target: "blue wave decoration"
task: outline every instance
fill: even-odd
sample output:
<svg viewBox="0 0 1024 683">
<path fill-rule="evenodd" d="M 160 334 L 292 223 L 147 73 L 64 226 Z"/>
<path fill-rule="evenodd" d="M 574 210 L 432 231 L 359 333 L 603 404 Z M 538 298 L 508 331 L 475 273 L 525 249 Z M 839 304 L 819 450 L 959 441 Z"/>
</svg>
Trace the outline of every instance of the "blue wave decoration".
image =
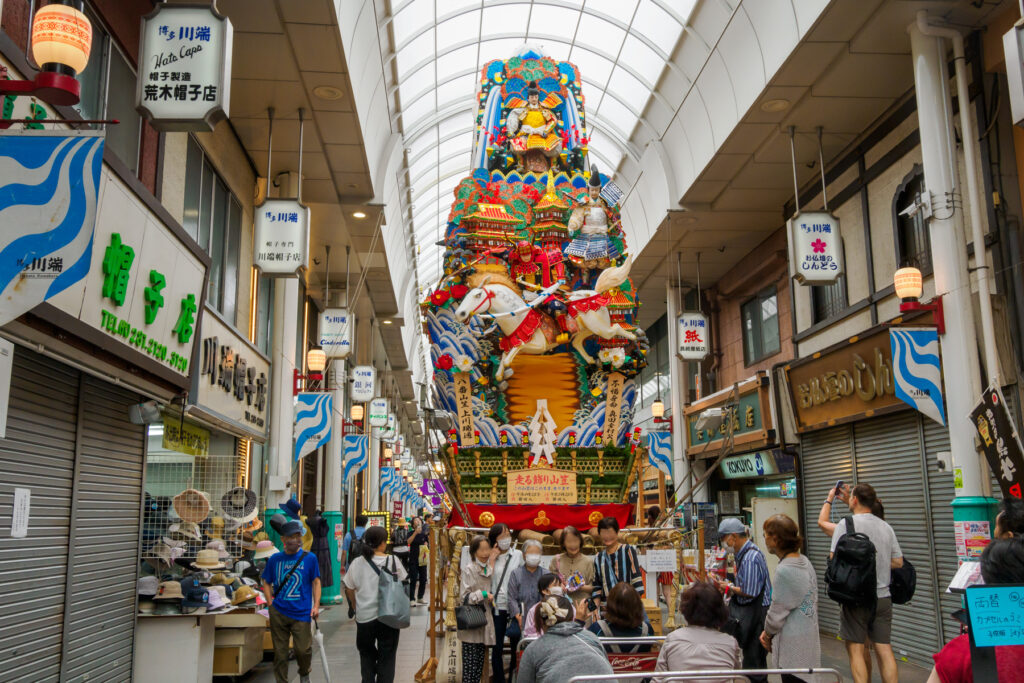
<svg viewBox="0 0 1024 683">
<path fill-rule="evenodd" d="M 938 333 L 935 328 L 891 328 L 890 334 L 893 374 L 895 382 L 895 393 L 898 398 L 940 424 L 945 425 L 945 417 Z"/>
<path fill-rule="evenodd" d="M 366 468 L 368 463 L 369 445 L 369 435 L 345 435 L 343 439 L 342 455 L 343 463 L 343 481 L 346 487 L 350 477 Z"/>
<path fill-rule="evenodd" d="M 20 230 L 0 235 L 0 326 L 82 280 L 89 273 L 101 173 L 104 140 L 101 134 L 79 133 L 70 135 L 20 132 L 18 136 L 0 136 L 0 225 L 18 225 Z"/>
<path fill-rule="evenodd" d="M 648 434 L 648 451 L 649 463 L 665 474 L 667 478 L 672 478 L 672 436 L 671 432 L 652 432 Z"/>
<path fill-rule="evenodd" d="M 297 462 L 307 454 L 327 443 L 331 436 L 332 394 L 326 393 L 300 393 L 297 397 L 294 432 L 295 437 L 294 458 Z"/>
</svg>

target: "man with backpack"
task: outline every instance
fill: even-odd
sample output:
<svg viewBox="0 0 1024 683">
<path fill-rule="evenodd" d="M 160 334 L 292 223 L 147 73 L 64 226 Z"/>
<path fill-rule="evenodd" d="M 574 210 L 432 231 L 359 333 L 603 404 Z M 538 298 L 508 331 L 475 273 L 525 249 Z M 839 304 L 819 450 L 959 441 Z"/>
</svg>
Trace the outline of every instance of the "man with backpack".
<svg viewBox="0 0 1024 683">
<path fill-rule="evenodd" d="M 407 518 L 399 517 L 395 528 L 392 533 L 391 541 L 392 547 L 392 553 L 402 564 L 408 573 L 410 573 L 410 544 L 409 546 L 410 535 Z"/>
<path fill-rule="evenodd" d="M 878 499 L 872 486 L 860 482 L 853 488 L 848 497 L 848 503 L 851 514 L 839 522 L 833 535 L 829 563 L 825 579 L 829 596 L 841 604 L 840 635 L 845 642 L 855 683 L 865 683 L 869 680 L 864 651 L 866 639 L 874 643 L 884 683 L 896 683 L 898 679 L 896 663 L 890 640 L 893 601 L 890 589 L 892 570 L 903 567 L 903 555 L 892 526 L 870 512 Z"/>
<path fill-rule="evenodd" d="M 346 534 L 343 541 L 341 559 L 340 563 L 343 571 L 347 571 L 353 560 L 363 554 L 362 539 L 368 523 L 368 517 L 362 514 L 356 515 L 355 527 Z"/>
<path fill-rule="evenodd" d="M 733 552 L 736 567 L 735 582 L 731 584 L 716 580 L 717 586 L 731 596 L 729 605 L 730 621 L 727 625 L 739 644 L 743 654 L 742 666 L 749 669 L 764 669 L 767 665 L 767 652 L 761 644 L 759 638 L 764 628 L 765 620 L 771 601 L 772 587 L 765 557 L 759 548 L 751 541 L 745 524 L 737 518 L 726 518 L 720 523 L 718 531 L 721 544 Z M 749 676 L 750 683 L 767 683 L 767 676 Z"/>
</svg>

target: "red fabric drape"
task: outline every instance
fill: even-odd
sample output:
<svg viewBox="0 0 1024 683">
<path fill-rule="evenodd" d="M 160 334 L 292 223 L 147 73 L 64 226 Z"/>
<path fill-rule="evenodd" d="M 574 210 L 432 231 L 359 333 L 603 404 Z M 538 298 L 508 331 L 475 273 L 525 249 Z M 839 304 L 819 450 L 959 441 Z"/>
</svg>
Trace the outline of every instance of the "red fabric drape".
<svg viewBox="0 0 1024 683">
<path fill-rule="evenodd" d="M 489 527 L 496 523 L 504 523 L 514 530 L 529 529 L 545 533 L 570 525 L 575 526 L 583 532 L 595 526 L 604 517 L 615 517 L 618 521 L 621 528 L 627 525 L 634 506 L 630 504 L 574 505 L 557 505 L 549 504 L 527 505 L 496 505 L 467 503 L 465 506 L 471 519 L 467 521 L 463 519 L 457 508 L 453 511 L 449 526 Z"/>
</svg>

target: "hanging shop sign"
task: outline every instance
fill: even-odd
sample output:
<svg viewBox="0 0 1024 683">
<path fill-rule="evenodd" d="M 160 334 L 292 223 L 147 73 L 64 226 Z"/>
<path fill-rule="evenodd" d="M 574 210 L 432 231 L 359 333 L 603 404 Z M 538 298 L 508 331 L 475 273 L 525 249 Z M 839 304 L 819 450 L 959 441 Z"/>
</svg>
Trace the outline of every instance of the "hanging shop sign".
<svg viewBox="0 0 1024 683">
<path fill-rule="evenodd" d="M 369 460 L 369 436 L 362 434 L 346 434 L 343 438 L 342 454 L 343 462 L 343 483 L 346 488 L 351 477 L 367 467 Z"/>
<path fill-rule="evenodd" d="M 268 427 L 267 420 L 270 361 L 210 308 L 206 306 L 201 325 L 200 369 L 195 379 L 192 394 L 195 398 L 195 410 L 237 435 L 262 442 L 266 440 Z"/>
<path fill-rule="evenodd" d="M 1007 84 L 1012 120 L 1015 126 L 1024 126 L 1024 25 L 1019 22 L 1003 35 L 1003 43 L 1007 80 Z"/>
<path fill-rule="evenodd" d="M 374 398 L 375 386 L 375 368 L 372 366 L 355 366 L 352 371 L 352 378 L 351 401 L 355 403 L 365 403 L 370 401 Z"/>
<path fill-rule="evenodd" d="M 677 353 L 684 360 L 695 360 L 700 361 L 705 359 L 710 351 L 708 330 L 709 332 L 708 319 L 700 312 L 683 312 L 677 318 L 677 342 L 678 346 Z"/>
<path fill-rule="evenodd" d="M 333 394 L 318 392 L 302 392 L 297 395 L 295 408 L 294 441 L 294 460 L 297 461 L 309 453 L 326 444 L 331 436 Z"/>
<path fill-rule="evenodd" d="M 384 443 L 389 443 L 393 442 L 397 435 L 397 416 L 393 413 L 389 413 L 387 416 L 387 420 L 384 426 L 376 429 L 377 438 Z"/>
<path fill-rule="evenodd" d="M 896 395 L 892 367 L 891 347 L 888 327 L 880 327 L 834 346 L 811 358 L 794 362 L 784 366 L 798 432 L 805 432 L 904 409 L 906 405 Z"/>
<path fill-rule="evenodd" d="M 788 231 L 790 274 L 801 285 L 819 285 L 833 283 L 844 273 L 843 247 L 840 235 L 840 226 L 838 218 L 827 212 L 799 212 L 787 222 Z"/>
<path fill-rule="evenodd" d="M 371 427 L 386 427 L 388 423 L 388 398 L 379 397 L 374 399 L 370 402 L 369 409 L 369 423 Z"/>
<path fill-rule="evenodd" d="M 738 384 L 736 388 L 727 388 L 690 405 L 683 411 L 687 429 L 687 455 L 691 458 L 715 458 L 727 449 L 734 452 L 768 448 L 776 444 L 776 434 L 770 408 L 770 384 L 766 372 L 761 372 Z M 726 417 L 713 427 L 703 425 L 698 429 L 701 413 L 712 408 L 724 408 Z"/>
<path fill-rule="evenodd" d="M 346 308 L 327 308 L 319 315 L 319 344 L 328 358 L 336 358 L 343 359 L 348 357 L 351 352 L 353 322 Z"/>
<path fill-rule="evenodd" d="M 901 400 L 940 424 L 945 425 L 945 410 L 943 396 L 939 340 L 937 328 L 917 328 L 895 327 L 890 329 L 890 340 L 895 394 Z"/>
<path fill-rule="evenodd" d="M 280 277 L 292 277 L 298 275 L 299 270 L 306 267 L 308 258 L 310 209 L 295 199 L 269 199 L 255 209 L 254 263 L 264 275 Z"/>
<path fill-rule="evenodd" d="M 195 6 L 158 3 L 155 10 L 142 18 L 140 51 L 136 98 L 136 108 L 159 131 L 212 131 L 217 123 L 229 115 L 233 28 L 229 19 L 216 12 L 212 5 Z"/>
<path fill-rule="evenodd" d="M 764 477 L 795 472 L 795 463 L 792 456 L 781 453 L 776 449 L 748 453 L 723 459 L 720 468 L 723 477 L 727 479 Z"/>
<path fill-rule="evenodd" d="M 985 391 L 981 400 L 971 412 L 970 417 L 977 431 L 981 446 L 991 469 L 999 481 L 1003 497 L 1024 498 L 1021 482 L 1024 478 L 1024 453 L 1018 433 L 1011 419 L 1007 405 L 1000 389 L 990 385 Z"/>
<path fill-rule="evenodd" d="M 510 470 L 507 474 L 508 504 L 573 504 L 577 503 L 576 473 L 571 471 L 552 469 L 542 465 L 524 470 Z"/>
<path fill-rule="evenodd" d="M 0 210 L 0 225 L 17 226 L 17 229 L 0 230 L 0 327 L 88 276 L 91 261 L 104 145 L 103 133 L 98 131 L 19 131 L 0 136 L 0 193 L 5 199 Z"/>
<path fill-rule="evenodd" d="M 206 266 L 210 257 L 193 250 L 181 228 L 170 229 L 135 198 L 133 192 L 108 168 L 101 171 L 102 184 L 91 256 L 83 279 L 50 298 L 49 303 L 65 315 L 50 316 L 46 311 L 40 314 L 62 327 L 184 389 L 189 388 L 206 284 Z M 75 266 L 85 268 L 87 263 L 79 261 Z"/>
<path fill-rule="evenodd" d="M 162 447 L 166 450 L 179 452 L 195 456 L 208 456 L 210 452 L 210 431 L 186 421 L 182 421 L 180 416 L 168 414 L 164 417 L 163 426 Z"/>
</svg>

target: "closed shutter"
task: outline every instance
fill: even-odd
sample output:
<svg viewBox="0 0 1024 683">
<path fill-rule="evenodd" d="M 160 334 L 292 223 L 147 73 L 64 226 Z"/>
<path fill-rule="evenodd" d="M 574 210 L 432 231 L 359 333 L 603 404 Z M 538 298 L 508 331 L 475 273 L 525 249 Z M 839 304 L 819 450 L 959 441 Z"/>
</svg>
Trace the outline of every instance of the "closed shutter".
<svg viewBox="0 0 1024 683">
<path fill-rule="evenodd" d="M 939 598 L 939 606 L 943 634 L 945 643 L 960 634 L 960 625 L 950 614 L 960 608 L 960 596 L 944 593 L 958 567 L 954 536 L 952 500 L 955 496 L 952 471 L 942 471 L 938 469 L 937 453 L 951 451 L 947 428 L 927 418 L 923 418 L 925 445 L 925 451 L 927 455 L 929 492 L 932 518 L 932 534 L 936 551 L 937 579 L 936 591 Z"/>
<path fill-rule="evenodd" d="M 20 346 L 15 345 L 6 438 L 0 440 L 0 615 L 0 657 L 5 681 L 41 682 L 58 680 L 65 604 L 65 583 L 74 465 L 80 372 Z M 30 518 L 26 538 L 10 537 L 14 488 L 30 489 Z"/>
<path fill-rule="evenodd" d="M 64 680 L 123 681 L 131 679 L 142 498 L 145 427 L 128 422 L 128 408 L 142 399 L 136 394 L 86 375 L 83 380 L 80 463 L 74 505 L 70 590 L 67 611 L 66 639 L 62 669 Z"/>
<path fill-rule="evenodd" d="M 896 415 L 859 422 L 854 427 L 855 462 L 858 482 L 872 484 L 885 509 L 885 520 L 892 526 L 905 557 L 911 561 L 916 569 L 918 590 L 910 603 L 893 607 L 892 646 L 897 655 L 923 666 L 932 665 L 931 655 L 942 647 L 940 617 L 937 613 L 933 530 L 928 523 L 926 500 L 928 493 L 924 477 L 921 424 L 918 412 L 906 411 Z"/>
<path fill-rule="evenodd" d="M 805 434 L 802 438 L 800 463 L 801 469 L 801 489 L 805 507 L 804 514 L 807 555 L 815 568 L 818 580 L 819 602 L 819 626 L 826 634 L 837 635 L 839 631 L 839 605 L 827 597 L 824 578 L 832 539 L 817 528 L 817 521 L 822 504 L 829 490 L 839 479 L 852 482 L 852 461 L 851 426 L 842 426 Z"/>
</svg>

